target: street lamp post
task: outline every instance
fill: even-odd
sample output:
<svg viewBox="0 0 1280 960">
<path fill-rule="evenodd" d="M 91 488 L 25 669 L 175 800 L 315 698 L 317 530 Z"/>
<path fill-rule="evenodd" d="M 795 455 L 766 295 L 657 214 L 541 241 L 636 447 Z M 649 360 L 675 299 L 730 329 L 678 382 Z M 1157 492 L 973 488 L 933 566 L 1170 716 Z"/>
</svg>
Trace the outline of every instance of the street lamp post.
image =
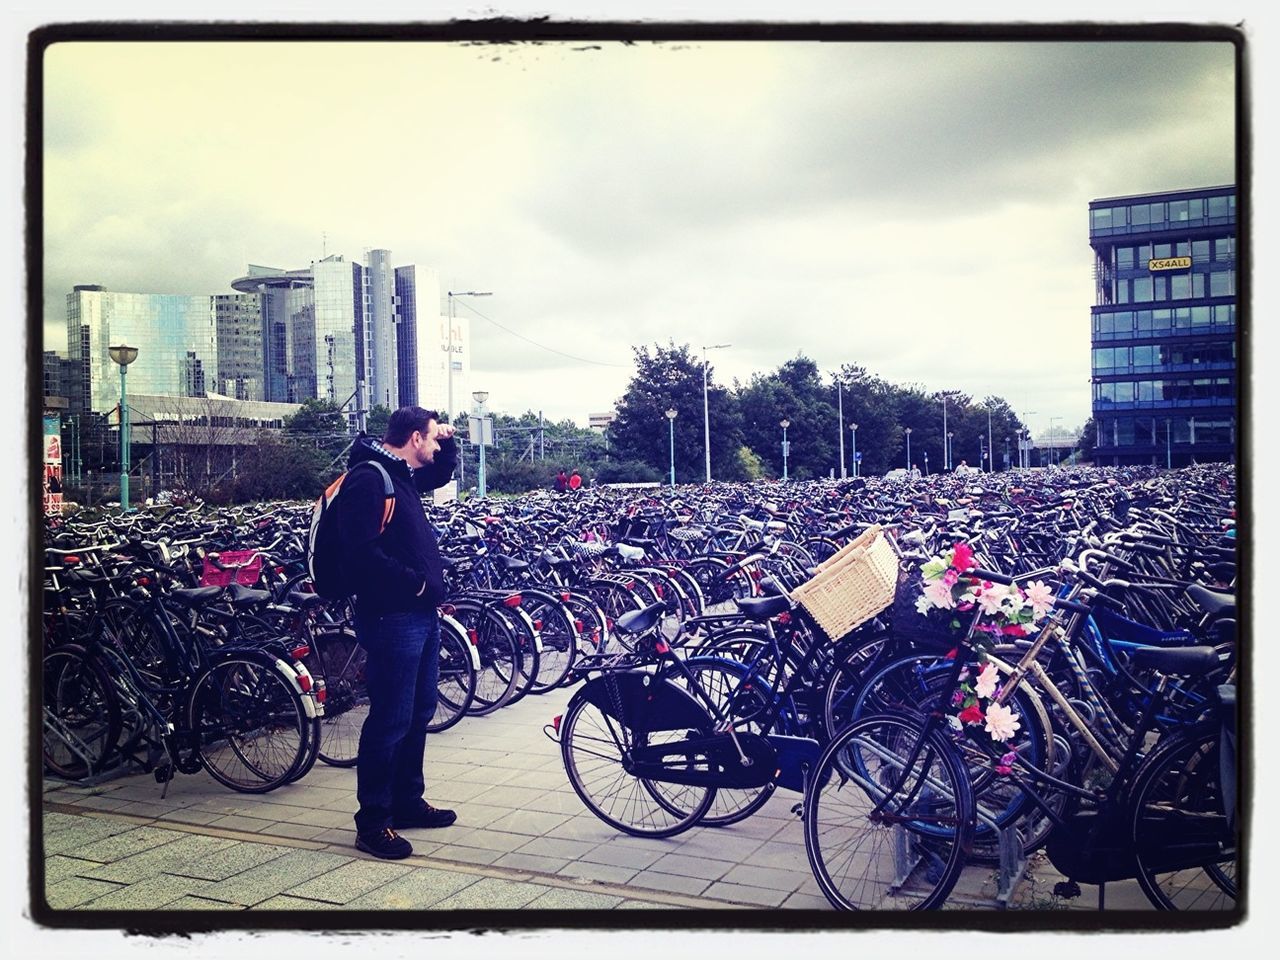
<svg viewBox="0 0 1280 960">
<path fill-rule="evenodd" d="M 986 463 L 986 447 L 985 442 L 986 438 L 986 434 L 980 434 L 979 453 L 979 466 L 985 469 L 989 469 Z"/>
<path fill-rule="evenodd" d="M 948 431 L 947 424 L 947 398 L 945 392 L 942 396 L 943 417 L 944 451 L 944 463 L 943 467 L 944 471 L 950 469 L 950 452 L 949 439 L 951 435 Z"/>
<path fill-rule="evenodd" d="M 1171 418 L 1166 418 L 1166 449 L 1167 469 L 1171 469 Z"/>
<path fill-rule="evenodd" d="M 678 413 L 677 409 L 669 408 L 664 412 L 669 422 L 670 462 L 670 484 L 673 488 L 675 484 L 674 455 L 674 421 Z"/>
<path fill-rule="evenodd" d="M 856 442 L 856 432 L 859 425 L 855 422 L 850 422 L 851 438 L 851 456 L 853 477 L 857 478 L 860 472 L 859 465 Z"/>
<path fill-rule="evenodd" d="M 929 459 L 927 449 L 923 455 L 925 466 L 925 475 L 928 476 L 930 475 L 929 464 Z"/>
<path fill-rule="evenodd" d="M 705 463 L 705 478 L 707 483 L 711 483 L 711 465 L 709 431 L 708 371 L 706 354 L 709 349 L 722 349 L 730 347 L 730 344 L 716 344 L 714 345 L 703 345 L 703 378 L 704 400 L 704 441 Z"/>
<path fill-rule="evenodd" d="M 905 427 L 904 431 L 906 438 L 906 459 L 907 457 L 906 467 L 909 475 L 911 468 L 910 439 L 912 431 L 912 427 Z"/>
<path fill-rule="evenodd" d="M 1004 464 L 1006 471 L 1009 467 L 1009 449 L 1010 439 L 1007 435 L 1004 439 L 1005 448 L 1004 455 Z"/>
<path fill-rule="evenodd" d="M 476 421 L 479 426 L 479 454 L 477 484 L 477 497 L 486 497 L 487 489 L 485 438 L 485 406 L 490 394 L 486 391 L 473 391 L 472 397 L 476 404 L 480 414 Z"/>
<path fill-rule="evenodd" d="M 839 447 L 839 475 L 842 480 L 847 478 L 845 462 L 843 434 L 843 408 L 842 404 L 843 382 L 838 376 L 836 380 L 838 400 L 838 421 L 839 427 L 838 431 Z"/>
<path fill-rule="evenodd" d="M 780 421 L 780 426 L 782 429 L 782 444 L 783 466 L 784 468 L 783 477 L 784 482 L 789 479 L 788 470 L 788 465 L 789 447 L 787 437 L 787 430 L 790 425 L 790 420 L 785 418 Z"/>
<path fill-rule="evenodd" d="M 952 453 L 951 451 L 954 432 L 947 432 L 945 435 L 944 445 L 946 449 L 945 452 L 946 469 L 951 469 L 952 465 L 951 460 Z"/>
<path fill-rule="evenodd" d="M 1056 465 L 1058 461 L 1058 453 L 1056 443 L 1056 432 L 1055 425 L 1056 421 L 1061 420 L 1061 416 L 1049 417 L 1049 440 L 1051 449 L 1050 458 L 1051 464 Z"/>
<path fill-rule="evenodd" d="M 452 420 L 456 412 L 453 408 L 453 335 L 456 315 L 454 302 L 456 297 L 467 296 L 477 297 L 486 296 L 492 296 L 492 292 L 484 291 L 448 291 L 447 295 L 448 313 L 447 356 L 447 399 L 448 407 L 447 414 Z"/>
<path fill-rule="evenodd" d="M 138 358 L 138 348 L 122 344 L 109 347 L 110 358 L 120 366 L 121 397 L 120 402 L 120 448 L 121 452 L 120 499 L 122 512 L 129 512 L 129 496 L 130 440 L 126 380 L 127 367 Z"/>
</svg>

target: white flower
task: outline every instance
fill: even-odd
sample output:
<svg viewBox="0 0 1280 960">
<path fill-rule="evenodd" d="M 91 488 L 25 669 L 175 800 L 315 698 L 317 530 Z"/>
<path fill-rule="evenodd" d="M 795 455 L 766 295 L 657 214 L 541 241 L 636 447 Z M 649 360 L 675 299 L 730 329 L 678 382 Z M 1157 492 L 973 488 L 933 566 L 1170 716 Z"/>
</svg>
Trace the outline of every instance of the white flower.
<svg viewBox="0 0 1280 960">
<path fill-rule="evenodd" d="M 984 615 L 991 616 L 999 613 L 1004 599 L 1007 595 L 1002 586 L 994 585 L 985 588 L 977 599 Z"/>
<path fill-rule="evenodd" d="M 915 607 L 918 613 L 923 615 L 928 613 L 933 606 L 933 604 L 927 595 L 921 594 L 917 599 Z"/>
<path fill-rule="evenodd" d="M 1025 598 L 1022 592 L 1016 587 L 1011 587 L 1005 599 L 1005 601 L 1008 606 L 1008 613 L 1011 619 L 1017 616 L 1026 604 Z"/>
<path fill-rule="evenodd" d="M 1009 707 L 997 704 L 991 704 L 986 711 L 986 717 L 985 730 L 993 739 L 1002 742 L 1010 740 L 1020 727 L 1020 716 L 1014 713 Z"/>
<path fill-rule="evenodd" d="M 975 692 L 980 698 L 989 699 L 993 696 L 999 680 L 999 672 L 995 664 L 988 662 L 978 675 L 975 686 Z"/>
<path fill-rule="evenodd" d="M 963 731 L 963 725 L 956 715 L 948 714 L 947 721 L 952 730 L 958 732 Z"/>
<path fill-rule="evenodd" d="M 924 591 L 926 597 L 936 606 L 943 609 L 950 609 L 954 607 L 954 601 L 952 596 L 951 587 L 941 579 L 930 584 Z"/>
<path fill-rule="evenodd" d="M 1054 594 L 1052 589 L 1042 581 L 1034 581 L 1026 587 L 1026 599 L 1032 606 L 1034 619 L 1039 620 L 1052 608 Z"/>
</svg>

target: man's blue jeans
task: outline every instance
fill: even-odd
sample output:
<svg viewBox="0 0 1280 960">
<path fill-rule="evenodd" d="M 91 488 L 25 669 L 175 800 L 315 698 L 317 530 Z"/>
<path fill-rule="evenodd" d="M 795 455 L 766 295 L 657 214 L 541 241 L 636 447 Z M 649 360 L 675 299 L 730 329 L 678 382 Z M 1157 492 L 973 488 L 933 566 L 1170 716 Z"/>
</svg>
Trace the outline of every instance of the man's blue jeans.
<svg viewBox="0 0 1280 960">
<path fill-rule="evenodd" d="M 357 769 L 357 799 L 360 807 L 354 818 L 358 834 L 373 833 L 391 825 L 394 815 L 418 810 L 426 788 L 423 773 L 426 729 L 437 704 L 439 667 L 439 626 L 437 613 L 433 610 L 356 616 L 356 635 L 367 653 L 366 678 L 370 709 L 361 731 Z"/>
</svg>

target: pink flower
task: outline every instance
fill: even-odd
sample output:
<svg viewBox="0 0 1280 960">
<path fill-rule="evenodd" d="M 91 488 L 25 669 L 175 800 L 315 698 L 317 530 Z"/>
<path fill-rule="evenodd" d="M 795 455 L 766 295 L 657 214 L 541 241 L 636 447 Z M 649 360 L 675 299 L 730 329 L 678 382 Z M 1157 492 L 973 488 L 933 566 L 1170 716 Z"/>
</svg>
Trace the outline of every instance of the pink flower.
<svg viewBox="0 0 1280 960">
<path fill-rule="evenodd" d="M 935 606 L 944 609 L 950 609 L 954 607 L 954 602 L 950 586 L 943 579 L 932 583 L 925 589 L 924 593 Z"/>
<path fill-rule="evenodd" d="M 980 698 L 989 699 L 993 696 L 999 678 L 999 671 L 993 663 L 987 663 L 977 677 L 975 688 L 975 692 Z"/>
<path fill-rule="evenodd" d="M 1017 761 L 1017 755 L 1015 751 L 1010 751 L 1001 756 L 999 763 L 1005 766 L 1011 766 Z"/>
<path fill-rule="evenodd" d="M 943 575 L 943 581 L 949 586 L 954 586 L 959 580 L 959 574 L 953 567 L 949 567 Z"/>
<path fill-rule="evenodd" d="M 1009 776 L 1012 772 L 1012 767 L 1002 764 L 996 766 L 995 771 L 998 775 Z"/>
<path fill-rule="evenodd" d="M 965 542 L 958 542 L 954 548 L 952 561 L 951 565 L 958 570 L 963 572 L 973 568 L 975 565 L 974 555 L 970 547 Z"/>
<path fill-rule="evenodd" d="M 986 714 L 985 730 L 994 739 L 1001 742 L 1010 740 L 1020 727 L 1020 717 L 1012 711 L 1009 707 L 997 704 L 993 704 L 988 707 Z M 962 712 L 961 719 L 965 718 Z"/>
<path fill-rule="evenodd" d="M 1053 607 L 1053 590 L 1042 581 L 1034 581 L 1026 587 L 1026 600 L 1031 603 L 1033 611 L 1033 619 L 1039 620 Z"/>
</svg>

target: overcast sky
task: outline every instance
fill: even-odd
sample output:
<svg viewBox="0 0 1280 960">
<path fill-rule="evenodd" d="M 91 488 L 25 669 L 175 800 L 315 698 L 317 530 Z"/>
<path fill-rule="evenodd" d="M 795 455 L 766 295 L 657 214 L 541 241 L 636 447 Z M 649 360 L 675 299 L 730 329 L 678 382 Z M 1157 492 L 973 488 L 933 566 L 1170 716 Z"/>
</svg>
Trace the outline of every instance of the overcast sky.
<svg viewBox="0 0 1280 960">
<path fill-rule="evenodd" d="M 492 290 L 475 305 L 499 323 L 577 360 L 535 347 L 475 317 L 472 385 L 489 390 L 493 409 L 576 419 L 611 407 L 631 374 L 631 343 L 733 344 L 713 355 L 717 379 L 749 378 L 803 352 L 827 371 L 853 361 L 892 381 L 1005 396 L 1034 428 L 1081 424 L 1089 415 L 1089 309 L 1094 299 L 1086 204 L 1100 198 L 1234 182 L 1234 47 L 1224 43 L 688 43 L 529 45 L 247 43 L 58 44 L 45 55 L 45 346 L 65 349 L 65 295 L 76 283 L 100 283 L 115 291 L 224 293 L 249 262 L 297 268 L 327 252 L 360 259 L 366 247 L 389 247 L 394 261 L 437 268 L 443 288 Z"/>
</svg>

